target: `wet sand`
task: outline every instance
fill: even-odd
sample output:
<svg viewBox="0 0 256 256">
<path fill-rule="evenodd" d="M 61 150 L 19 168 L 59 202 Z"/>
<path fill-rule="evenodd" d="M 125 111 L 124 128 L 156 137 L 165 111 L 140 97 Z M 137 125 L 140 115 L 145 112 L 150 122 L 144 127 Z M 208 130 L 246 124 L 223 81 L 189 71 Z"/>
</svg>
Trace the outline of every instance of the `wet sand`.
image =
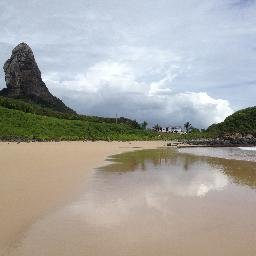
<svg viewBox="0 0 256 256">
<path fill-rule="evenodd" d="M 58 203 L 43 212 L 27 225 L 4 251 L 3 256 L 57 256 L 83 255 L 96 256 L 156 256 L 178 255 L 183 256 L 214 256 L 218 255 L 233 256 L 256 255 L 256 225 L 255 221 L 256 203 L 256 162 L 193 155 L 185 153 L 181 153 L 174 149 L 161 148 L 149 150 L 139 150 L 113 156 L 107 164 L 87 173 L 84 177 L 82 174 L 74 184 L 76 190 L 69 189 L 71 195 L 58 198 Z M 129 151 L 135 149 L 137 145 L 130 145 Z M 63 187 L 62 183 L 55 182 L 54 185 Z M 121 150 L 128 145 L 120 144 Z M 224 153 L 229 155 L 230 151 L 226 149 Z"/>
<path fill-rule="evenodd" d="M 64 204 L 70 202 L 82 191 L 93 172 L 93 169 L 103 165 L 107 156 L 133 150 L 155 148 L 165 145 L 167 143 L 158 141 L 159 142 L 85 142 L 31 143 L 0 143 L 0 227 L 0 256 L 5 255 L 4 249 L 15 242 L 20 235 L 31 225 L 41 217 Z"/>
</svg>

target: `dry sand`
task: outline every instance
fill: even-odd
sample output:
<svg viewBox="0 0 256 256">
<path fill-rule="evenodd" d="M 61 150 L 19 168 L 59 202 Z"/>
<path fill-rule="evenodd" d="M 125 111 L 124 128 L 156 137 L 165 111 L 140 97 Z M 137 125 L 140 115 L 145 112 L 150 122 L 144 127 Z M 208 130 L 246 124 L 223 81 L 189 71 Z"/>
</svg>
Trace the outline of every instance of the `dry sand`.
<svg viewBox="0 0 256 256">
<path fill-rule="evenodd" d="M 157 148 L 167 144 L 158 140 L 157 142 L 65 142 L 33 143 L 0 143 L 0 226 L 0 255 L 2 249 L 15 241 L 17 237 L 31 224 L 44 214 L 73 198 L 81 190 L 85 183 L 92 173 L 93 169 L 102 165 L 108 156 L 137 149 Z"/>
</svg>

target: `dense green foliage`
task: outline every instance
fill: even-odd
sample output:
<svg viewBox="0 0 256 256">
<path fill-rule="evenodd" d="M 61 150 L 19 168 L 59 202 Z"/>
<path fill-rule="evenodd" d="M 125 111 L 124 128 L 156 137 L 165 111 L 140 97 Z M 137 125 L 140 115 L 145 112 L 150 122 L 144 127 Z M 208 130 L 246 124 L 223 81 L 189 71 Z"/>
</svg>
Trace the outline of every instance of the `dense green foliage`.
<svg viewBox="0 0 256 256">
<path fill-rule="evenodd" d="M 145 129 L 147 124 L 145 121 L 141 126 L 135 121 L 124 118 L 108 118 L 89 116 L 58 112 L 48 108 L 46 108 L 36 104 L 31 104 L 20 100 L 3 97 L 0 97 L 0 140 L 35 140 L 39 141 L 60 140 L 105 140 L 109 141 L 114 140 L 119 140 L 123 141 L 132 140 L 172 140 L 193 139 L 205 137 L 209 137 L 209 133 L 191 132 L 184 135 L 165 133 L 161 133 Z"/>
<path fill-rule="evenodd" d="M 224 122 L 218 124 L 214 124 L 209 127 L 207 131 L 214 134 L 221 135 L 226 134 L 239 133 L 244 135 L 249 134 L 256 135 L 256 107 L 250 107 L 236 112 L 225 119 Z"/>
<path fill-rule="evenodd" d="M 21 140 L 28 140 L 47 141 L 52 140 L 56 141 L 61 140 L 104 140 L 108 141 L 117 140 L 123 141 L 136 140 L 167 140 L 190 139 L 200 138 L 207 136 L 207 133 L 191 133 L 184 135 L 165 133 L 160 133 L 149 130 L 136 129 L 126 124 L 107 123 L 83 120 L 79 120 L 59 118 L 28 113 L 18 110 L 5 108 L 0 106 L 0 140 L 16 141 Z"/>
<path fill-rule="evenodd" d="M 27 113 L 31 113 L 40 115 L 51 116 L 59 118 L 69 119 L 76 118 L 77 115 L 75 114 L 64 113 L 53 110 L 50 108 L 42 107 L 42 106 L 31 102 L 31 103 L 26 102 L 22 100 L 9 98 L 0 96 L 0 106 L 10 109 L 14 109 L 22 111 Z"/>
<path fill-rule="evenodd" d="M 85 120 L 73 120 L 54 118 L 56 117 L 43 116 L 11 109 L 0 107 L 0 140 L 37 140 L 41 141 L 48 140 L 122 140 L 144 140 L 163 139 L 158 133 L 140 129 L 135 129 L 125 124 L 104 123 L 84 121 Z"/>
<path fill-rule="evenodd" d="M 9 96 L 8 88 L 3 88 L 5 89 L 0 90 L 0 96 L 9 99 L 14 99 L 33 104 L 39 105 L 44 108 L 48 108 L 58 112 L 73 114 L 76 114 L 76 112 L 70 108 L 65 105 L 61 100 L 56 97 L 53 96 L 53 98 L 46 100 L 42 98 L 32 94 L 28 95 L 17 96 L 15 97 Z"/>
<path fill-rule="evenodd" d="M 110 123 L 119 123 L 126 124 L 132 127 L 133 128 L 141 128 L 141 127 L 136 120 L 131 120 L 127 118 L 122 117 L 115 119 L 117 118 L 108 118 L 93 116 L 80 115 L 73 113 L 65 113 L 56 111 L 50 108 L 43 107 L 40 105 L 31 102 L 29 103 L 22 100 L 14 99 L 0 96 L 0 106 L 1 106 L 5 108 L 19 110 L 27 113 L 31 113 L 39 115 L 54 117 L 62 119 L 75 120 L 80 120 L 93 122 Z"/>
</svg>

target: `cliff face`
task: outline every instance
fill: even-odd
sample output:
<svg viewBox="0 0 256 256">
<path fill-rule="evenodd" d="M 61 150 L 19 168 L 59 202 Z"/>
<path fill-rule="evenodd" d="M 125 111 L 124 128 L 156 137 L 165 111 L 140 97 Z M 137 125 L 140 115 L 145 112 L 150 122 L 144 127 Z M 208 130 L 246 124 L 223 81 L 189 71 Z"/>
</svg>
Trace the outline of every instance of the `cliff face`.
<svg viewBox="0 0 256 256">
<path fill-rule="evenodd" d="M 76 113 L 72 109 L 68 108 L 61 100 L 51 94 L 45 84 L 42 80 L 40 71 L 35 60 L 33 53 L 30 47 L 25 43 L 21 43 L 13 49 L 11 57 L 6 61 L 4 65 L 5 79 L 7 88 L 0 91 L 0 95 L 13 98 L 18 98 L 28 100 L 42 105 L 53 109 L 62 112 Z"/>
</svg>

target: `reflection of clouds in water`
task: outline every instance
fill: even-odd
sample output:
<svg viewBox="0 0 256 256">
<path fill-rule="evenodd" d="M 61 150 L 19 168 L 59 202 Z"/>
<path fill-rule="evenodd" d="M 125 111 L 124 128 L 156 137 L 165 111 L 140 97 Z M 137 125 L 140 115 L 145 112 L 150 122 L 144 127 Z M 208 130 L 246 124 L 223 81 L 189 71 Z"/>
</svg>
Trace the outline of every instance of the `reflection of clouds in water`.
<svg viewBox="0 0 256 256">
<path fill-rule="evenodd" d="M 149 171 L 153 168 L 151 164 L 146 163 L 147 172 L 138 171 L 122 175 L 105 173 L 101 171 L 97 173 L 95 184 L 92 184 L 93 190 L 85 194 L 79 203 L 72 205 L 68 210 L 90 224 L 97 225 L 105 225 L 123 222 L 135 213 L 140 212 L 154 210 L 165 213 L 172 211 L 170 204 L 173 198 L 177 198 L 196 197 L 205 197 L 211 191 L 215 191 L 223 189 L 228 183 L 228 178 L 222 172 L 211 167 L 206 162 L 194 163 L 189 165 L 189 171 L 184 171 L 183 162 L 177 161 L 175 168 L 163 165 L 156 171 Z"/>
<path fill-rule="evenodd" d="M 178 196 L 187 197 L 202 197 L 206 196 L 208 192 L 213 191 L 220 190 L 224 188 L 228 183 L 228 179 L 225 175 L 218 171 L 210 170 L 212 171 L 196 170 L 192 170 L 188 172 L 190 173 L 185 173 L 185 175 L 190 177 L 183 177 L 184 173 L 176 171 L 168 173 L 169 174 L 156 180 L 155 181 L 156 186 L 154 186 L 153 190 L 149 189 L 146 197 L 148 205 L 159 210 L 169 207 L 165 205 L 169 198 L 174 195 Z"/>
<path fill-rule="evenodd" d="M 175 194 L 185 196 L 196 196 L 201 197 L 206 196 L 207 193 L 211 191 L 223 189 L 228 183 L 228 180 L 226 176 L 220 172 L 218 172 L 211 170 L 213 171 L 198 171 L 197 173 L 195 170 L 190 180 L 186 180 L 182 181 L 180 178 L 179 182 L 175 182 L 173 181 L 176 177 L 172 177 L 173 189 L 172 192 Z"/>
</svg>

